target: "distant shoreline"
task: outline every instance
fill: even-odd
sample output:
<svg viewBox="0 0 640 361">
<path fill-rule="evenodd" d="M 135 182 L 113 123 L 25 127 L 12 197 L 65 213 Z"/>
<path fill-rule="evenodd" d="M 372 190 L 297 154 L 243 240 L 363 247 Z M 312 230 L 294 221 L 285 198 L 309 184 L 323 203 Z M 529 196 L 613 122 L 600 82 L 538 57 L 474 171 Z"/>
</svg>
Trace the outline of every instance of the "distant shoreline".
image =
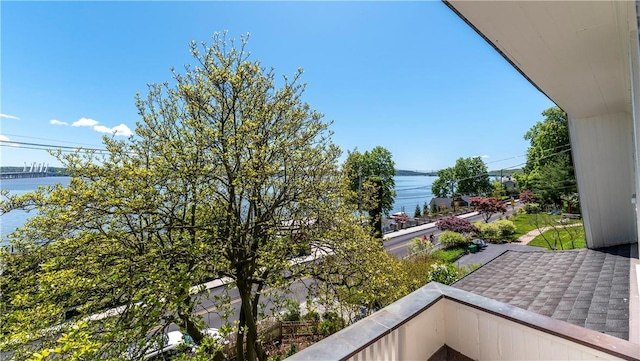
<svg viewBox="0 0 640 361">
<path fill-rule="evenodd" d="M 395 172 L 395 176 L 436 176 L 437 174 L 426 172 L 421 172 L 406 170 L 396 170 Z"/>
<path fill-rule="evenodd" d="M 428 176 L 437 177 L 437 171 L 427 172 L 422 172 L 407 170 L 396 170 L 395 176 Z M 492 170 L 487 172 L 488 176 L 493 177 L 500 176 L 498 175 L 510 176 L 516 173 L 522 173 L 522 169 L 518 168 L 514 169 Z"/>
</svg>

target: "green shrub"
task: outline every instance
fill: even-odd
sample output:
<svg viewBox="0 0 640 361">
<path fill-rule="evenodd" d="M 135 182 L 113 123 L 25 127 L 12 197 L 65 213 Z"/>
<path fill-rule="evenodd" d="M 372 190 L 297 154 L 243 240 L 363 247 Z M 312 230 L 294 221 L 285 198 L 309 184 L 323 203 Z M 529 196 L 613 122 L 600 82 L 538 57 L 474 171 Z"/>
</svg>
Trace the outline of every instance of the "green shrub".
<svg viewBox="0 0 640 361">
<path fill-rule="evenodd" d="M 458 268 L 454 264 L 448 263 L 435 263 L 431 265 L 431 269 L 428 274 L 427 278 L 427 282 L 438 282 L 444 284 L 449 285 L 456 281 L 459 277 L 459 272 Z"/>
<path fill-rule="evenodd" d="M 485 240 L 491 241 L 506 240 L 511 240 L 511 236 L 516 232 L 516 228 L 515 224 L 511 221 L 507 220 L 501 220 L 491 223 L 483 223 L 479 222 L 475 224 L 480 230 L 479 237 Z"/>
<path fill-rule="evenodd" d="M 461 271 L 461 275 L 464 276 L 478 269 L 484 265 L 481 263 L 472 263 L 474 264 L 470 264 L 459 270 Z"/>
<path fill-rule="evenodd" d="M 286 310 L 286 311 L 283 316 L 283 320 L 286 321 L 299 321 L 300 319 L 300 304 L 296 300 L 288 299 L 287 298 L 285 306 Z"/>
<path fill-rule="evenodd" d="M 500 239 L 500 229 L 497 224 L 493 223 L 485 223 L 483 224 L 478 224 L 480 230 L 479 237 L 485 240 L 494 241 Z"/>
<path fill-rule="evenodd" d="M 506 220 L 500 220 L 495 222 L 494 222 L 498 227 L 500 232 L 500 236 L 504 239 L 508 238 L 510 236 L 515 233 L 516 229 L 515 225 L 512 221 Z"/>
<path fill-rule="evenodd" d="M 415 256 L 402 259 L 401 262 L 402 271 L 406 273 L 406 281 L 411 291 L 418 289 L 424 285 L 430 268 L 429 269 L 430 264 L 434 262 L 434 260 L 430 255 L 420 254 Z M 434 257 L 436 252 L 440 252 L 440 250 L 434 252 Z"/>
<path fill-rule="evenodd" d="M 533 214 L 540 213 L 541 209 L 540 205 L 537 203 L 526 203 L 524 207 L 526 213 L 529 214 Z"/>
<path fill-rule="evenodd" d="M 344 328 L 344 321 L 337 313 L 333 312 L 326 312 L 323 316 L 324 320 L 319 323 L 318 328 L 319 332 L 325 336 L 328 336 Z"/>
<path fill-rule="evenodd" d="M 309 310 L 303 317 L 302 315 L 302 320 L 310 321 L 314 321 L 318 322 L 320 320 L 320 316 L 318 312 L 314 310 Z"/>
<path fill-rule="evenodd" d="M 433 251 L 434 246 L 432 242 L 428 240 L 424 240 L 418 237 L 411 239 L 408 246 L 409 248 L 409 255 L 413 256 L 420 254 L 429 254 Z"/>
<path fill-rule="evenodd" d="M 468 242 L 465 236 L 459 233 L 451 231 L 445 231 L 438 237 L 438 241 L 446 247 L 452 247 L 465 244 Z"/>
<path fill-rule="evenodd" d="M 294 343 L 291 344 L 285 355 L 285 358 L 293 355 L 298 352 L 298 344 L 294 342 Z"/>
</svg>

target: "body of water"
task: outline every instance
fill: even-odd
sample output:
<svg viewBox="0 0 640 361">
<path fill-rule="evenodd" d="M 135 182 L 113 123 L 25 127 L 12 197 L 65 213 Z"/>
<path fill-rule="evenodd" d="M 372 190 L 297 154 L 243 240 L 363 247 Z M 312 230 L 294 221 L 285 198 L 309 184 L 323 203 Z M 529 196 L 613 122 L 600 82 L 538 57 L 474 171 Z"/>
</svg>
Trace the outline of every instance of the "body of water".
<svg viewBox="0 0 640 361">
<path fill-rule="evenodd" d="M 402 211 L 403 207 L 405 212 L 411 217 L 414 215 L 416 205 L 420 205 L 421 211 L 425 202 L 429 203 L 433 196 L 431 190 L 432 184 L 437 177 L 425 176 L 396 176 L 394 178 L 395 182 L 396 196 L 392 211 L 389 213 L 391 214 Z"/>
<path fill-rule="evenodd" d="M 22 194 L 36 190 L 40 186 L 49 186 L 58 183 L 65 185 L 69 184 L 71 177 L 43 177 L 41 178 L 5 179 L 0 182 L 0 189 L 7 190 L 12 194 Z M 13 232 L 17 228 L 23 225 L 28 218 L 34 214 L 19 210 L 16 210 L 0 216 L 0 237 L 3 243 L 9 233 Z"/>
<path fill-rule="evenodd" d="M 416 204 L 422 208 L 423 204 L 430 201 L 432 197 L 431 186 L 436 177 L 424 176 L 396 176 L 395 179 L 396 193 L 397 193 L 391 214 L 404 210 L 409 216 L 413 216 Z M 69 177 L 45 177 L 43 178 L 9 179 L 1 181 L 0 188 L 8 190 L 12 194 L 22 194 L 27 192 L 34 191 L 40 186 L 55 185 L 57 182 L 67 186 L 71 178 Z M 18 227 L 22 226 L 27 219 L 34 214 L 18 210 L 0 216 L 0 237 L 4 240 L 8 234 L 12 232 Z"/>
</svg>

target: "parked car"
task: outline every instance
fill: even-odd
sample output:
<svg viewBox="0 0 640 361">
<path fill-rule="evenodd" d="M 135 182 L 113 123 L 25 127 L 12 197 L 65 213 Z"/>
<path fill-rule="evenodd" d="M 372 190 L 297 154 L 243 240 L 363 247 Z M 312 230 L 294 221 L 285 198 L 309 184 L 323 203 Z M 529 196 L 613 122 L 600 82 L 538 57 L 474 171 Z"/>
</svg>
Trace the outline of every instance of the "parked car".
<svg viewBox="0 0 640 361">
<path fill-rule="evenodd" d="M 136 359 L 140 356 L 139 353 L 144 352 L 143 358 L 146 360 L 161 360 L 170 359 L 172 356 L 183 353 L 189 353 L 195 351 L 195 345 L 190 337 L 179 331 L 170 331 L 159 338 L 155 338 L 150 340 L 142 346 L 136 345 L 129 346 L 128 355 L 128 359 Z"/>
<path fill-rule="evenodd" d="M 222 337 L 220 334 L 218 329 L 216 328 L 208 328 L 203 331 L 203 333 L 204 333 L 208 336 L 214 339 L 222 339 Z"/>
</svg>

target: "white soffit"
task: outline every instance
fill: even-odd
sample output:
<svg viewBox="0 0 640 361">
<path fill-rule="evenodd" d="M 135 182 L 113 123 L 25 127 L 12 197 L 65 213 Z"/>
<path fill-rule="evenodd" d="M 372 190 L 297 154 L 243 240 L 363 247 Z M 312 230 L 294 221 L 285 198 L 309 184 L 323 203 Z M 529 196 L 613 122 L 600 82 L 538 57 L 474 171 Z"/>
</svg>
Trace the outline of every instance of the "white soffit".
<svg viewBox="0 0 640 361">
<path fill-rule="evenodd" d="M 636 27 L 635 2 L 599 1 L 444 1 L 447 5 L 478 32 L 539 89 L 574 118 L 583 118 L 621 112 L 631 113 L 631 99 L 628 60 L 628 46 L 632 30 Z"/>
</svg>

